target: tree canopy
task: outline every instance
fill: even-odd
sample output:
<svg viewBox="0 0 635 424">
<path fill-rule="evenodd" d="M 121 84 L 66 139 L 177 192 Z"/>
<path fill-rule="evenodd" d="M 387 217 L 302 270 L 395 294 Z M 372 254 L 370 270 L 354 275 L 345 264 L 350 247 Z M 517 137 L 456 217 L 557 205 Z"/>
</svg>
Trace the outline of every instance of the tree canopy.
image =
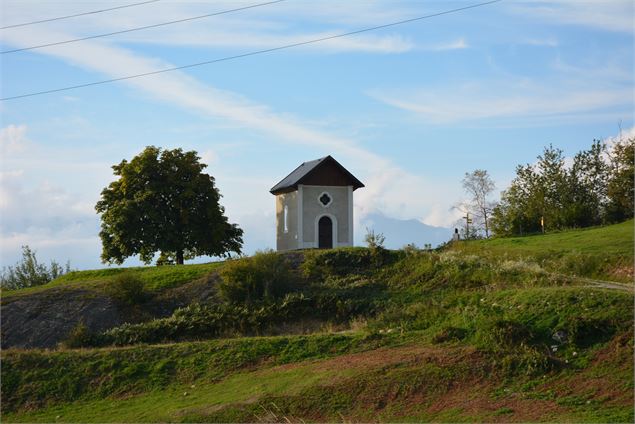
<svg viewBox="0 0 635 424">
<path fill-rule="evenodd" d="M 516 169 L 516 175 L 509 188 L 502 193 L 500 202 L 493 211 L 492 226 L 495 233 L 502 236 L 538 232 L 544 229 L 549 230 L 597 225 L 621 221 L 633 217 L 633 202 L 635 138 L 617 141 L 611 147 L 595 139 L 590 148 L 575 155 L 570 166 L 566 166 L 563 151 L 552 146 L 546 147 L 535 164 L 519 165 Z"/>
<path fill-rule="evenodd" d="M 185 152 L 181 149 L 165 150 L 149 145 L 129 162 L 125 160 L 112 167 L 118 179 L 112 182 L 103 190 L 95 208 L 102 216 L 100 236 L 103 248 L 101 258 L 103 262 L 121 264 L 127 257 L 139 255 L 142 261 L 150 263 L 158 251 L 163 263 L 174 261 L 181 265 L 184 259 L 202 255 L 224 256 L 232 252 L 240 253 L 242 245 L 242 230 L 235 224 L 230 224 L 219 201 L 221 196 L 215 185 L 214 177 L 202 172 L 207 165 L 200 163 L 200 158 L 195 151 Z"/>
<path fill-rule="evenodd" d="M 471 213 L 475 221 L 473 221 L 473 231 L 483 230 L 485 233 L 485 237 L 489 237 L 490 231 L 489 229 L 492 210 L 496 204 L 488 199 L 495 188 L 495 184 L 486 170 L 477 169 L 470 173 L 465 173 L 462 183 L 465 193 L 469 195 L 470 199 L 456 208 L 466 213 Z M 465 237 L 470 238 L 471 234 L 468 230 L 469 226 L 466 226 Z"/>
</svg>

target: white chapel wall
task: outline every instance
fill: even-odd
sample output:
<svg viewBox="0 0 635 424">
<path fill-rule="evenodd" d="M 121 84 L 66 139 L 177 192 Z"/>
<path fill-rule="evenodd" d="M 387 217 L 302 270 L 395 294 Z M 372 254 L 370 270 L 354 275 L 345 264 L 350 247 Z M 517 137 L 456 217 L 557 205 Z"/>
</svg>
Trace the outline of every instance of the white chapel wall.
<svg viewBox="0 0 635 424">
<path fill-rule="evenodd" d="M 292 192 L 276 195 L 276 217 L 277 251 L 298 249 L 298 203 L 297 198 L 298 194 L 297 190 Z M 285 205 L 287 209 L 286 233 L 285 230 Z"/>
<path fill-rule="evenodd" d="M 349 245 L 353 244 L 349 240 L 349 188 L 346 186 L 323 186 L 303 185 L 302 204 L 303 214 L 302 223 L 303 241 L 305 246 L 310 243 L 316 244 L 315 227 L 315 221 L 317 217 L 326 214 L 332 215 L 336 217 L 337 225 L 337 240 L 333 240 L 339 245 Z M 329 206 L 325 207 L 319 202 L 318 198 L 323 192 L 327 192 L 332 198 L 332 202 Z"/>
</svg>

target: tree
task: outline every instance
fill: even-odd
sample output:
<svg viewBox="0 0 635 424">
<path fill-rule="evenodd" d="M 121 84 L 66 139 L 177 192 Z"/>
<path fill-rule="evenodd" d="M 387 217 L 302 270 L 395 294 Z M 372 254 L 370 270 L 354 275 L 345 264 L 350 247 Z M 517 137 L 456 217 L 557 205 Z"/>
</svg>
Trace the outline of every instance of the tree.
<svg viewBox="0 0 635 424">
<path fill-rule="evenodd" d="M 494 205 L 488 198 L 495 188 L 495 184 L 491 179 L 486 170 L 477 169 L 471 173 L 465 173 L 462 183 L 465 192 L 470 196 L 470 200 L 465 206 L 466 211 L 471 213 L 477 221 L 475 224 L 481 226 L 485 232 L 485 236 L 489 238 L 489 223 Z"/>
<path fill-rule="evenodd" d="M 45 284 L 70 271 L 70 261 L 63 267 L 54 260 L 50 262 L 50 268 L 39 262 L 36 257 L 36 252 L 27 245 L 22 247 L 22 260 L 13 266 L 3 267 L 0 277 L 0 288 L 12 290 L 36 286 Z"/>
<path fill-rule="evenodd" d="M 138 255 L 146 263 L 150 263 L 158 251 L 165 262 L 172 257 L 177 264 L 183 264 L 184 259 L 202 255 L 223 256 L 231 252 L 241 253 L 243 231 L 235 224 L 230 224 L 219 201 L 221 196 L 215 186 L 213 177 L 202 172 L 206 165 L 199 162 L 200 158 L 195 151 L 184 152 L 180 149 L 166 150 L 150 146 L 129 162 L 125 160 L 112 167 L 118 179 L 110 183 L 101 193 L 101 200 L 97 202 L 95 209 L 102 215 L 100 236 L 103 248 L 101 258 L 103 262 L 120 264 L 128 257 Z"/>
<path fill-rule="evenodd" d="M 607 210 L 608 219 L 613 222 L 631 218 L 634 216 L 634 204 L 635 200 L 634 189 L 635 163 L 635 138 L 630 138 L 625 141 L 621 140 L 614 144 L 611 153 L 611 158 L 609 166 L 610 174 L 607 190 Z"/>
<path fill-rule="evenodd" d="M 574 156 L 571 166 L 567 167 L 561 150 L 552 146 L 546 147 L 535 165 L 517 166 L 516 175 L 509 188 L 502 193 L 500 204 L 493 210 L 492 226 L 496 235 L 510 235 L 537 232 L 541 230 L 541 221 L 547 230 L 575 227 L 584 227 L 623 220 L 633 217 L 635 157 L 635 139 L 614 143 L 609 155 L 606 146 L 602 141 L 594 140 L 590 148 L 579 152 Z"/>
<path fill-rule="evenodd" d="M 366 230 L 365 241 L 368 247 L 372 250 L 380 250 L 384 248 L 385 237 L 383 233 L 375 233 L 374 229 L 369 229 L 367 226 Z"/>
<path fill-rule="evenodd" d="M 569 202 L 567 221 L 569 226 L 578 226 L 583 227 L 600 224 L 604 221 L 607 202 L 607 185 L 609 177 L 609 167 L 604 157 L 606 153 L 606 145 L 598 140 L 594 140 L 590 149 L 577 153 L 574 158 L 568 176 Z"/>
</svg>

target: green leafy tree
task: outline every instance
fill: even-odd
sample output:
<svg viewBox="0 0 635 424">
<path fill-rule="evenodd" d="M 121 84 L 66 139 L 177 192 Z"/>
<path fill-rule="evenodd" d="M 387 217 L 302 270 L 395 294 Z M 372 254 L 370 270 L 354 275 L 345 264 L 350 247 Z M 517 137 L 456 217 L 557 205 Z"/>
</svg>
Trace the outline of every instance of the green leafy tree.
<svg viewBox="0 0 635 424">
<path fill-rule="evenodd" d="M 519 165 L 516 169 L 516 176 L 509 188 L 501 193 L 501 199 L 498 205 L 493 209 L 491 224 L 493 232 L 497 235 L 503 236 L 536 232 L 540 230 L 540 217 L 543 209 L 544 199 L 544 192 L 542 188 L 540 176 L 531 165 Z"/>
<path fill-rule="evenodd" d="M 39 262 L 36 257 L 36 252 L 27 245 L 22 247 L 22 259 L 13 266 L 3 267 L 0 277 L 0 287 L 11 290 L 36 286 L 45 284 L 70 271 L 70 262 L 66 262 L 65 268 L 55 261 L 52 261 L 48 267 L 44 264 Z"/>
<path fill-rule="evenodd" d="M 613 145 L 611 154 L 610 169 L 610 176 L 607 189 L 607 213 L 609 221 L 620 221 L 634 217 L 634 204 L 635 200 L 634 191 L 635 161 L 635 137 L 624 141 L 621 140 Z"/>
<path fill-rule="evenodd" d="M 566 168 L 562 151 L 552 146 L 546 147 L 535 165 L 517 166 L 516 175 L 509 188 L 502 193 L 501 200 L 493 212 L 492 227 L 497 235 L 510 235 L 537 232 L 541 230 L 540 220 L 544 219 L 545 230 L 592 226 L 608 222 L 620 221 L 633 217 L 635 160 L 635 138 L 615 143 L 609 154 L 606 146 L 602 141 L 594 140 L 590 148 L 579 152 L 574 156 L 571 166 Z"/>
<path fill-rule="evenodd" d="M 568 187 L 570 200 L 567 217 L 567 223 L 571 226 L 583 227 L 601 224 L 604 219 L 607 202 L 607 185 L 609 177 L 609 166 L 605 159 L 606 149 L 605 144 L 598 140 L 594 140 L 590 149 L 576 153 L 568 177 Z"/>
<path fill-rule="evenodd" d="M 241 251 L 243 231 L 235 224 L 230 224 L 219 201 L 221 196 L 215 186 L 213 177 L 201 171 L 207 166 L 199 162 L 200 158 L 195 151 L 185 152 L 181 149 L 163 150 L 152 145 L 129 161 L 125 160 L 112 167 L 118 179 L 110 183 L 101 193 L 101 200 L 96 203 L 96 211 L 102 215 L 100 236 L 103 248 L 101 257 L 103 262 L 120 264 L 128 257 L 138 255 L 146 263 L 150 263 L 157 251 L 165 264 L 173 258 L 177 264 L 183 264 L 184 259 L 202 255 L 222 256 Z"/>
</svg>

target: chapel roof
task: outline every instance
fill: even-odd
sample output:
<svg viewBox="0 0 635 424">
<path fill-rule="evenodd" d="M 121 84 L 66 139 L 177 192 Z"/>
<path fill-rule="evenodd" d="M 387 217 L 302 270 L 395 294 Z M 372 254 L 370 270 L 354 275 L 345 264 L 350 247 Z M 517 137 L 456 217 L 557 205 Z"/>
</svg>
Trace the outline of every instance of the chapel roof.
<svg viewBox="0 0 635 424">
<path fill-rule="evenodd" d="M 296 190 L 299 184 L 318 185 L 328 185 L 343 186 L 352 185 L 354 191 L 358 188 L 364 187 L 364 184 L 355 177 L 330 155 L 324 157 L 303 163 L 273 187 L 271 188 L 270 192 L 275 195 L 290 192 Z"/>
</svg>

